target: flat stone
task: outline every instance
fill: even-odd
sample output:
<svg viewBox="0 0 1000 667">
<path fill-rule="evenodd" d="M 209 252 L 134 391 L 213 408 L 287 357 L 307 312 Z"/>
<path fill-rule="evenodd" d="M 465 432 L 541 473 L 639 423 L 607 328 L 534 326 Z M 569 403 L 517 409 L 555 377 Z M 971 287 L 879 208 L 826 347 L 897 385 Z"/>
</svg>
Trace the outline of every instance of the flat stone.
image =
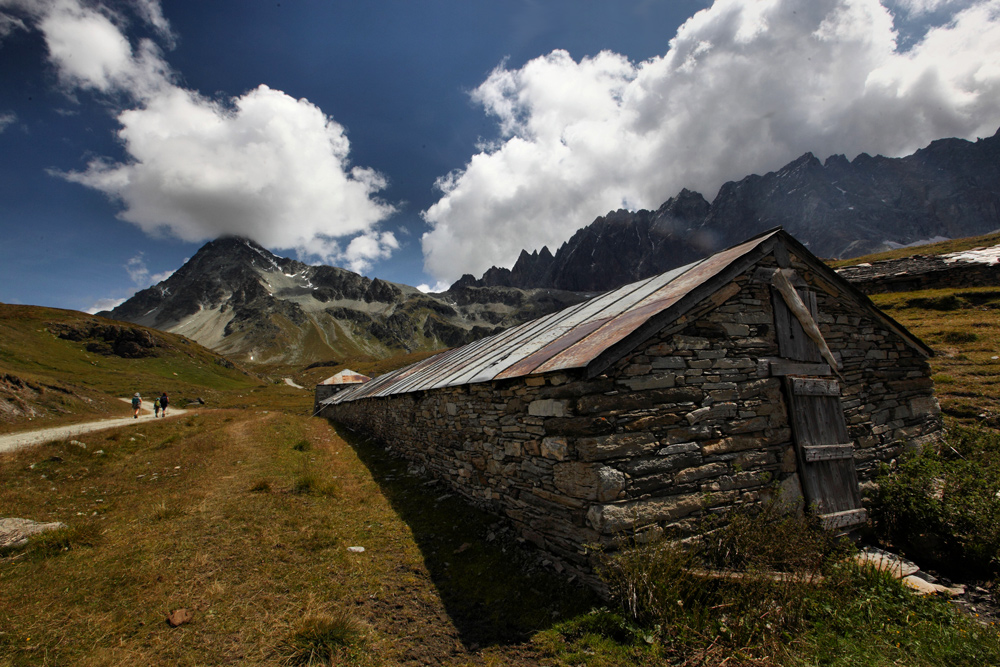
<svg viewBox="0 0 1000 667">
<path fill-rule="evenodd" d="M 565 400 L 547 399 L 541 399 L 529 403 L 528 408 L 529 415 L 547 417 L 564 417 L 567 413 L 567 405 Z"/>
<path fill-rule="evenodd" d="M 603 534 L 617 534 L 629 529 L 636 529 L 647 525 L 664 521 L 673 521 L 699 510 L 702 505 L 701 493 L 694 493 L 613 504 L 599 504 L 591 506 L 587 514 L 587 520 L 594 529 Z"/>
<path fill-rule="evenodd" d="M 606 502 L 615 500 L 624 488 L 625 480 L 624 474 L 620 471 L 605 465 L 591 463 L 573 462 L 565 462 L 554 465 L 553 476 L 555 487 L 570 497 Z"/>
<path fill-rule="evenodd" d="M 66 524 L 59 522 L 43 523 L 21 518 L 0 518 L 0 548 L 20 548 L 26 546 L 31 536 L 45 532 L 65 528 Z"/>
<path fill-rule="evenodd" d="M 650 389 L 667 388 L 674 387 L 676 383 L 676 376 L 672 373 L 666 373 L 625 379 L 621 382 L 634 391 Z"/>
<path fill-rule="evenodd" d="M 728 419 L 736 416 L 737 408 L 736 404 L 731 402 L 723 402 L 711 406 L 698 409 L 691 412 L 686 415 L 687 420 L 692 426 L 705 420 Z"/>
<path fill-rule="evenodd" d="M 635 433 L 633 434 L 616 434 L 600 437 L 579 439 L 576 443 L 576 449 L 579 458 L 584 461 L 597 461 L 614 458 L 639 455 L 656 448 L 656 440 L 650 433 Z"/>
<path fill-rule="evenodd" d="M 562 461 L 568 458 L 568 442 L 566 438 L 562 437 L 545 437 L 541 442 L 540 452 L 542 456 L 548 459 L 552 459 Z"/>
</svg>

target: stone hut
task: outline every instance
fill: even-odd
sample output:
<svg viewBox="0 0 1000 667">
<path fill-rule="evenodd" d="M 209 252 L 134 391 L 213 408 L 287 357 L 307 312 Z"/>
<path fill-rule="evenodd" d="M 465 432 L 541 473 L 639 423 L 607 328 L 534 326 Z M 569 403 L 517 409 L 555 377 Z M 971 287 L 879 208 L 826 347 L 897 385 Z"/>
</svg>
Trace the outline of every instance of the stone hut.
<svg viewBox="0 0 1000 667">
<path fill-rule="evenodd" d="M 472 502 L 507 517 L 521 535 L 551 553 L 559 565 L 589 578 L 588 544 L 612 545 L 623 535 L 647 540 L 671 528 L 694 532 L 705 515 L 776 497 L 817 513 L 827 528 L 842 529 L 865 522 L 858 481 L 870 478 L 878 462 L 941 437 L 942 426 L 927 361 L 932 351 L 784 231 L 775 229 L 712 256 L 433 357 L 334 395 L 323 403 L 320 414 L 373 437 L 418 464 Z"/>
<path fill-rule="evenodd" d="M 345 369 L 318 383 L 315 388 L 314 415 L 319 411 L 321 402 L 329 398 L 338 392 L 351 386 L 364 383 L 370 381 L 370 377 L 353 371 L 349 369 Z"/>
</svg>

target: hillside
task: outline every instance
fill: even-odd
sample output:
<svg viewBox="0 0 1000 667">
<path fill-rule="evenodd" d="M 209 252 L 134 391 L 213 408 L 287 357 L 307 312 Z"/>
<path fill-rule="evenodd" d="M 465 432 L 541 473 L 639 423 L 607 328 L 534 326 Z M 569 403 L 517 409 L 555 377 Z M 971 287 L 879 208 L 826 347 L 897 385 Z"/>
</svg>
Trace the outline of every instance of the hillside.
<svg viewBox="0 0 1000 667">
<path fill-rule="evenodd" d="M 177 400 L 199 397 L 209 401 L 224 391 L 245 389 L 260 385 L 261 381 L 224 358 L 181 336 L 121 323 L 75 311 L 31 306 L 0 304 L 0 433 L 80 421 L 105 416 L 127 414 L 130 408 L 118 398 L 129 396 L 138 391 L 144 396 L 153 396 L 165 391 Z"/>
</svg>

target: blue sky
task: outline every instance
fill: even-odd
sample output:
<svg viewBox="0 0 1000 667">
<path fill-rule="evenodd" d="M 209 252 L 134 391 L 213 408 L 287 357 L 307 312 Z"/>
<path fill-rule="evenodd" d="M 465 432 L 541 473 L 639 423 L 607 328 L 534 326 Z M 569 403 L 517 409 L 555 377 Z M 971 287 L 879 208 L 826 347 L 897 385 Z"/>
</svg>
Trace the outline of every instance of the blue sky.
<svg viewBox="0 0 1000 667">
<path fill-rule="evenodd" d="M 222 234 L 243 234 L 286 256 L 331 263 L 396 282 L 433 286 L 514 261 L 520 248 L 556 247 L 593 218 L 615 208 L 655 207 L 685 186 L 711 197 L 724 181 L 777 168 L 808 150 L 818 155 L 870 153 L 904 155 L 940 136 L 991 136 L 1000 124 L 1000 1 L 929 0 L 733 0 L 340 2 L 336 1 L 0 0 L 0 300 L 84 310 L 125 298 L 172 272 L 203 243 Z"/>
</svg>

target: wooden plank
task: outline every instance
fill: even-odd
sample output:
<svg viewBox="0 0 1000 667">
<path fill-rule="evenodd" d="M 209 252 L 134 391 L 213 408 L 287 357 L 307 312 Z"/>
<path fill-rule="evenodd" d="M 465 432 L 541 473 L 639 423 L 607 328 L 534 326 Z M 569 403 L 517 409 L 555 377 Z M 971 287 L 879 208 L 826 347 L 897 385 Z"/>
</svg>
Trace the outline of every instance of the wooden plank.
<svg viewBox="0 0 1000 667">
<path fill-rule="evenodd" d="M 843 443 L 845 444 L 803 446 L 803 452 L 806 462 L 814 462 L 826 460 L 849 459 L 853 459 L 854 447 L 852 443 Z"/>
<path fill-rule="evenodd" d="M 770 359 L 769 362 L 770 375 L 777 377 L 792 375 L 808 375 L 812 376 L 825 375 L 832 375 L 829 364 L 823 363 L 817 364 L 791 361 L 783 359 Z"/>
<path fill-rule="evenodd" d="M 839 383 L 835 379 L 791 377 L 790 377 L 792 391 L 798 396 L 835 396 L 839 397 L 840 393 Z"/>
<path fill-rule="evenodd" d="M 834 530 L 845 527 L 863 524 L 867 521 L 868 515 L 865 509 L 861 508 L 818 515 L 822 528 L 829 530 Z"/>
<path fill-rule="evenodd" d="M 819 348 L 806 334 L 797 318 L 791 313 L 777 289 L 772 288 L 772 303 L 775 319 L 775 325 L 779 348 L 779 354 L 784 358 L 799 361 L 818 363 L 823 361 Z M 799 296 L 812 315 L 813 319 L 817 319 L 817 303 L 815 293 L 805 289 L 798 289 Z"/>
</svg>

